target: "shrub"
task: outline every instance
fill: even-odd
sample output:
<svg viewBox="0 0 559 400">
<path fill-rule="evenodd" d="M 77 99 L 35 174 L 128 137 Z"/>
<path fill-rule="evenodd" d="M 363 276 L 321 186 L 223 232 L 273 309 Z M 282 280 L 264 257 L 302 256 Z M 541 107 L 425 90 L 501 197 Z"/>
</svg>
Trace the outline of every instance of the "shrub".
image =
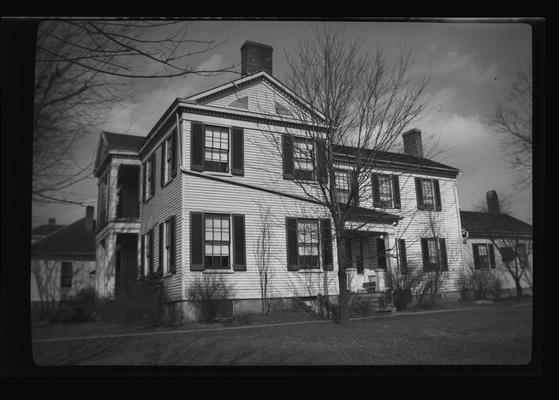
<svg viewBox="0 0 559 400">
<path fill-rule="evenodd" d="M 490 271 L 470 269 L 463 278 L 463 289 L 464 293 L 472 293 L 475 300 L 479 300 L 486 299 L 492 296 L 494 298 L 500 298 L 502 287 L 502 281 Z"/>
<path fill-rule="evenodd" d="M 157 325 L 161 323 L 162 317 L 161 290 L 161 282 L 158 276 L 154 274 L 139 280 L 129 282 L 126 286 L 122 288 L 116 300 L 103 300 L 100 305 L 99 310 L 101 319 L 116 322 L 124 322 L 125 324 L 146 323 L 150 325 Z"/>
<path fill-rule="evenodd" d="M 94 320 L 97 314 L 96 310 L 97 306 L 95 289 L 92 287 L 87 287 L 82 289 L 75 295 L 61 301 L 54 312 L 49 319 L 49 323 L 67 323 L 84 322 Z"/>
<path fill-rule="evenodd" d="M 404 274 L 396 270 L 390 270 L 386 273 L 388 286 L 392 291 L 394 305 L 398 311 L 406 308 L 413 302 L 413 294 L 419 290 L 423 281 L 423 276 L 419 273 L 414 273 L 410 271 L 406 271 Z"/>
<path fill-rule="evenodd" d="M 198 277 L 192 281 L 187 291 L 187 295 L 198 312 L 198 319 L 208 323 L 215 322 L 220 310 L 230 298 L 233 293 L 233 288 L 224 279 L 222 275 L 218 274 L 206 274 L 201 277 Z"/>
</svg>

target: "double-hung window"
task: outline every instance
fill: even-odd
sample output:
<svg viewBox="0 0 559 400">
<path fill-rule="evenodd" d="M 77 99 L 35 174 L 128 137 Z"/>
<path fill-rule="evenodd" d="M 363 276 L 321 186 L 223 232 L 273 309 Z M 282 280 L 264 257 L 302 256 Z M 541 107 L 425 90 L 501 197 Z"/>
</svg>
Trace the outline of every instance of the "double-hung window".
<svg viewBox="0 0 559 400">
<path fill-rule="evenodd" d="M 296 179 L 307 180 L 313 180 L 314 164 L 315 144 L 313 140 L 301 138 L 293 138 L 293 160 L 294 176 Z"/>
<path fill-rule="evenodd" d="M 388 208 L 392 207 L 393 202 L 392 185 L 392 180 L 390 175 L 379 175 L 378 179 L 379 187 L 379 194 L 380 206 L 383 207 Z"/>
<path fill-rule="evenodd" d="M 142 244 L 143 257 L 142 262 L 143 266 L 143 270 L 142 272 L 144 276 L 148 276 L 153 270 L 153 246 L 154 242 L 153 229 L 144 234 Z"/>
<path fill-rule="evenodd" d="M 204 242 L 205 268 L 210 269 L 227 269 L 230 265 L 230 215 L 206 214 L 204 216 Z"/>
<path fill-rule="evenodd" d="M 415 178 L 416 192 L 417 199 L 418 209 L 423 210 L 434 211 L 432 210 L 440 211 L 442 210 L 440 190 L 439 181 L 435 179 Z"/>
<path fill-rule="evenodd" d="M 229 170 L 229 128 L 223 127 L 204 125 L 204 169 L 209 171 L 228 172 Z"/>
<path fill-rule="evenodd" d="M 493 244 L 481 243 L 473 243 L 472 246 L 474 258 L 474 265 L 475 269 L 481 269 L 496 268 L 495 259 L 494 248 Z"/>
<path fill-rule="evenodd" d="M 63 288 L 71 288 L 72 286 L 72 263 L 70 262 L 62 262 L 61 265 L 60 286 Z"/>
<path fill-rule="evenodd" d="M 154 195 L 155 191 L 155 151 L 144 165 L 144 178 L 143 191 L 144 201 L 148 200 Z"/>
<path fill-rule="evenodd" d="M 348 202 L 350 190 L 350 172 L 343 170 L 336 170 L 335 172 L 336 190 L 337 202 L 347 204 Z"/>
<path fill-rule="evenodd" d="M 444 271 L 448 270 L 448 264 L 446 246 L 446 240 L 443 238 L 422 238 L 421 240 L 423 264 L 423 270 L 426 271 L 438 271 L 436 270 Z"/>
<path fill-rule="evenodd" d="M 320 247 L 319 240 L 319 220 L 302 219 L 297 221 L 297 232 L 298 246 L 299 266 L 302 268 L 319 268 L 319 251 Z"/>
<path fill-rule="evenodd" d="M 163 173 L 162 178 L 162 186 L 166 184 L 175 176 L 176 160 L 176 150 L 175 146 L 176 140 L 176 135 L 177 134 L 173 133 L 164 141 L 163 146 L 162 169 Z"/>
<path fill-rule="evenodd" d="M 372 175 L 373 203 L 374 207 L 387 208 L 401 208 L 400 194 L 399 179 L 399 175 L 393 175 L 374 173 Z"/>
</svg>

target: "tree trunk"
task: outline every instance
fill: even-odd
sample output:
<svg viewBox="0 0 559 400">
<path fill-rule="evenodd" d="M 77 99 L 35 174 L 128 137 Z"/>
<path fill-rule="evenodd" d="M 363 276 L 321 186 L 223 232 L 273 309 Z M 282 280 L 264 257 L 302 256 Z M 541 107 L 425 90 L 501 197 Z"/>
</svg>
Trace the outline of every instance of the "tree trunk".
<svg viewBox="0 0 559 400">
<path fill-rule="evenodd" d="M 347 277 L 345 269 L 345 261 L 344 244 L 344 240 L 337 238 L 336 242 L 338 261 L 338 282 L 339 296 L 338 300 L 339 304 L 338 321 L 341 324 L 345 324 L 347 321 L 349 316 L 348 313 L 348 305 L 347 282 Z"/>
<path fill-rule="evenodd" d="M 517 296 L 518 298 L 522 297 L 522 288 L 520 283 L 520 279 L 515 279 L 515 283 Z"/>
</svg>

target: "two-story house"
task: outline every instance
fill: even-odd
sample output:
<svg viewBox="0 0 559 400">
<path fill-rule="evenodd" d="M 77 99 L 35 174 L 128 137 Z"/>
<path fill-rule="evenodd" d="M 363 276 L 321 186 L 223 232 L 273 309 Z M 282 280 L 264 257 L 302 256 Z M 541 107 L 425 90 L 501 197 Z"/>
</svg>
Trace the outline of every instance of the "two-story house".
<svg viewBox="0 0 559 400">
<path fill-rule="evenodd" d="M 187 291 L 190 284 L 199 277 L 209 274 L 220 274 L 234 287 L 231 306 L 235 310 L 260 309 L 261 281 L 259 255 L 263 226 L 267 226 L 270 244 L 268 296 L 278 300 L 337 293 L 337 257 L 328 210 L 309 199 L 295 180 L 320 178 L 318 168 L 303 150 L 319 144 L 309 140 L 308 131 L 321 129 L 291 116 L 311 111 L 295 94 L 272 75 L 272 47 L 247 41 L 241 49 L 241 78 L 192 96 L 174 100 L 146 137 L 102 133 L 97 158 L 96 174 L 100 179 L 99 202 L 99 230 L 97 235 L 98 283 L 103 293 L 112 296 L 117 291 L 124 264 L 132 277 L 160 271 L 168 304 L 190 313 Z M 348 261 L 349 290 L 360 291 L 366 281 L 376 280 L 378 291 L 385 287 L 384 272 L 390 268 L 424 271 L 443 270 L 448 278 L 444 285 L 446 291 L 458 290 L 456 281 L 462 270 L 461 232 L 456 185 L 457 169 L 424 158 L 420 131 L 415 129 L 403 134 L 405 153 L 375 152 L 374 161 L 375 172 L 366 177 L 366 182 L 348 222 L 352 235 L 343 245 Z M 338 146 L 336 151 L 338 195 L 343 197 L 349 176 L 343 165 L 354 156 L 355 148 Z M 125 217 L 117 211 L 123 194 L 133 195 L 138 192 L 139 212 Z M 120 171 L 130 168 L 130 176 Z"/>
</svg>

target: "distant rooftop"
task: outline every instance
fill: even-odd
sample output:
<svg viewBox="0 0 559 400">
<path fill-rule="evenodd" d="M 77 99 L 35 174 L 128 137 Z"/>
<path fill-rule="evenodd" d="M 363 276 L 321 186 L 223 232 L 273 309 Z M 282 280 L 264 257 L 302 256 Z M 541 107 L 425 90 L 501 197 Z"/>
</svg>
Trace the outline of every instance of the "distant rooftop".
<svg viewBox="0 0 559 400">
<path fill-rule="evenodd" d="M 483 235 L 485 236 L 490 233 L 497 234 L 509 234 L 532 235 L 532 226 L 509 215 L 502 213 L 495 213 L 468 211 L 460 211 L 460 213 L 462 228 L 466 230 L 471 234 Z"/>
<path fill-rule="evenodd" d="M 46 237 L 32 244 L 32 256 L 65 256 L 69 258 L 76 256 L 85 257 L 95 259 L 95 229 L 88 231 L 86 228 L 86 219 L 85 217 L 77 221 L 60 229 Z"/>
<path fill-rule="evenodd" d="M 64 227 L 66 225 L 50 224 L 45 224 L 38 226 L 31 231 L 32 235 L 36 235 L 45 236 L 49 235 Z"/>
</svg>

